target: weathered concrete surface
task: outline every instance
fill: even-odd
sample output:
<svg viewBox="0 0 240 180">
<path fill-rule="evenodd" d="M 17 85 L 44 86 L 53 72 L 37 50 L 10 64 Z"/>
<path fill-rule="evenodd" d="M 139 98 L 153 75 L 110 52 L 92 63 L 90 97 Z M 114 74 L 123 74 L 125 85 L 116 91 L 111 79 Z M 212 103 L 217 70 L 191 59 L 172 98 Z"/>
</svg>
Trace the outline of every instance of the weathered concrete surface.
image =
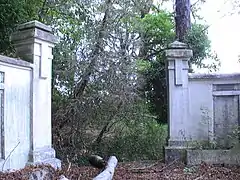
<svg viewBox="0 0 240 180">
<path fill-rule="evenodd" d="M 167 162 L 172 161 L 178 158 L 182 159 L 182 149 L 188 149 L 189 147 L 188 142 L 214 142 L 215 147 L 225 149 L 230 149 L 239 139 L 238 135 L 232 133 L 237 129 L 240 124 L 240 73 L 228 74 L 211 73 L 207 74 L 200 74 L 188 73 L 188 61 L 193 55 L 191 51 L 186 44 L 176 41 L 171 43 L 165 53 L 167 68 L 168 101 L 169 109 L 169 132 L 168 147 L 165 148 L 165 159 Z"/>
<path fill-rule="evenodd" d="M 168 86 L 169 116 L 169 141 L 184 141 L 189 138 L 188 117 L 189 116 L 188 107 L 189 98 L 188 93 L 188 61 L 192 55 L 192 51 L 188 49 L 184 49 L 187 47 L 186 44 L 176 41 L 169 45 L 169 49 L 167 49 L 165 53 L 167 64 L 168 72 L 167 74 L 168 78 L 167 80 Z"/>
<path fill-rule="evenodd" d="M 240 151 L 226 150 L 186 150 L 187 158 L 187 165 L 198 165 L 202 163 L 203 162 L 205 162 L 209 164 L 220 165 L 218 164 L 233 165 L 240 165 L 240 155 L 238 152 Z"/>
<path fill-rule="evenodd" d="M 184 162 L 185 164 L 186 160 L 186 149 L 185 147 L 181 147 L 167 146 L 169 147 L 165 147 L 165 163 L 169 164 L 170 163 L 176 161 Z"/>
<path fill-rule="evenodd" d="M 239 78 L 240 76 L 235 74 L 231 75 L 195 75 L 192 74 L 189 80 L 189 85 L 188 89 L 189 93 L 189 119 L 191 119 L 188 124 L 191 124 L 191 134 L 192 140 L 213 140 L 214 138 L 221 139 L 225 136 L 225 137 L 230 134 L 228 133 L 233 131 L 232 128 L 239 125 L 238 118 L 239 120 L 239 109 L 237 108 L 239 103 L 240 88 L 239 84 L 240 80 Z M 228 144 L 227 142 L 221 143 L 222 144 Z"/>
<path fill-rule="evenodd" d="M 12 40 L 16 50 L 16 55 L 23 59 L 28 61 L 32 63 L 33 70 L 31 74 L 30 101 L 31 106 L 29 110 L 30 112 L 30 122 L 28 126 L 30 129 L 30 151 L 29 155 L 28 164 L 34 164 L 45 163 L 50 164 L 54 167 L 60 168 L 61 164 L 60 160 L 55 158 L 55 151 L 52 147 L 51 116 L 51 91 L 52 61 L 53 57 L 52 50 L 58 38 L 53 35 L 51 28 L 37 21 L 33 21 L 23 24 L 18 27 L 18 31 L 12 35 Z"/>
<path fill-rule="evenodd" d="M 40 22 L 36 21 L 31 21 L 26 23 L 25 23 L 18 26 L 17 29 L 18 31 L 14 33 L 13 34 L 11 37 L 11 41 L 15 42 L 16 43 L 24 41 L 31 39 L 38 39 L 51 43 L 57 43 L 59 39 L 59 38 L 53 35 L 52 32 L 52 28 Z"/>
<path fill-rule="evenodd" d="M 189 122 L 189 110 L 188 106 L 189 104 L 188 81 L 188 62 L 192 56 L 192 50 L 188 49 L 186 44 L 176 41 L 169 45 L 169 48 L 165 51 L 165 55 L 167 63 L 167 74 L 168 94 L 169 116 L 168 120 L 169 124 L 169 132 L 168 147 L 165 148 L 165 158 L 166 162 L 174 161 L 178 159 L 183 159 L 183 153 L 185 145 L 184 141 L 190 140 L 190 135 L 189 131 L 190 131 L 189 125 L 191 125 Z"/>
<path fill-rule="evenodd" d="M 36 21 L 33 21 L 22 25 L 18 29 L 19 31 L 12 36 L 13 43 L 15 46 L 16 52 L 16 56 L 21 58 L 16 59 L 0 55 L 0 133 L 0 171 L 4 171 L 8 169 L 15 169 L 17 170 L 23 168 L 28 164 L 50 164 L 55 168 L 61 168 L 61 161 L 55 158 L 55 151 L 52 147 L 51 116 L 51 88 L 52 66 L 52 60 L 53 58 L 52 49 L 57 38 L 53 34 L 50 28 L 43 24 Z"/>
<path fill-rule="evenodd" d="M 0 133 L 0 154 L 1 158 L 0 163 L 0 170 L 13 169 L 23 168 L 28 160 L 28 155 L 30 148 L 30 110 L 31 107 L 30 102 L 31 78 L 32 68 L 28 67 L 28 63 L 24 63 L 20 61 L 9 58 L 0 56 L 0 120 L 1 124 Z"/>
<path fill-rule="evenodd" d="M 215 73 L 189 73 L 188 75 L 189 79 L 202 80 L 210 80 L 210 81 L 214 79 L 214 80 L 218 79 L 221 80 L 229 80 L 240 79 L 240 73 L 225 74 Z"/>
</svg>

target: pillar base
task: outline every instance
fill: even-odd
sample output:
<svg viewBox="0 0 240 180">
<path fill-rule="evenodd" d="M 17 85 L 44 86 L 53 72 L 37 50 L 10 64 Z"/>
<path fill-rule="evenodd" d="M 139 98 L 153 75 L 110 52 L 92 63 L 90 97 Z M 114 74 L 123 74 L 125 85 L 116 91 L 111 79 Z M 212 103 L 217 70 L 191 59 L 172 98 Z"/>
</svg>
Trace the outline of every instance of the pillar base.
<svg viewBox="0 0 240 180">
<path fill-rule="evenodd" d="M 47 164 L 51 165 L 53 168 L 57 169 L 61 169 L 61 161 L 59 159 L 55 158 L 55 154 L 56 154 L 54 149 L 50 147 L 43 147 L 45 148 L 38 149 L 34 151 L 30 152 L 29 156 L 29 160 L 28 164 L 30 165 Z"/>
<path fill-rule="evenodd" d="M 187 162 L 187 149 L 186 147 L 176 146 L 168 146 L 166 147 L 165 148 L 165 163 L 169 164 L 170 163 L 177 161 L 185 163 Z"/>
<path fill-rule="evenodd" d="M 179 140 L 169 139 L 168 142 L 168 146 L 165 147 L 165 152 L 164 150 L 165 156 L 165 161 L 166 163 L 170 163 L 174 161 L 179 161 L 185 163 L 187 162 L 187 150 L 192 149 L 194 149 L 195 145 L 194 141 L 190 140 Z"/>
</svg>

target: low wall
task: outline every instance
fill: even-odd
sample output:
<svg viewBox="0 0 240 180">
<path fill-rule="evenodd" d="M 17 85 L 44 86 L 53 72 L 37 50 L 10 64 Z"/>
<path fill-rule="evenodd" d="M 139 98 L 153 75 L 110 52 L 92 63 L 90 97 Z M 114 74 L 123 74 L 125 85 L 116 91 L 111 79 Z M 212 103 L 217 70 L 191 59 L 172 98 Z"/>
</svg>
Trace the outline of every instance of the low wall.
<svg viewBox="0 0 240 180">
<path fill-rule="evenodd" d="M 189 123 L 191 123 L 191 136 L 192 140 L 208 140 L 219 139 L 219 145 L 224 146 L 231 146 L 224 142 L 223 141 L 224 138 L 232 133 L 234 128 L 238 127 L 239 112 L 238 105 L 239 107 L 240 84 L 240 74 L 221 74 L 214 73 L 210 74 L 188 74 L 189 82 Z"/>
<path fill-rule="evenodd" d="M 230 150 L 187 150 L 187 164 L 190 165 L 198 165 L 204 162 L 208 164 L 217 165 L 223 165 L 221 164 L 228 165 L 239 165 L 240 163 L 240 157 L 238 151 Z"/>
</svg>

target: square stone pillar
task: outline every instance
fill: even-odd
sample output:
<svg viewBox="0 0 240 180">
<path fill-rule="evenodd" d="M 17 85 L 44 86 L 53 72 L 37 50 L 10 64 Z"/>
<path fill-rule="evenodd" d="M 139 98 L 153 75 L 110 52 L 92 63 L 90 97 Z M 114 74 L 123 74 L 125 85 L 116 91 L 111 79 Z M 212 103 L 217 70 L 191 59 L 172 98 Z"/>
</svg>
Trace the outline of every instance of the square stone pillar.
<svg viewBox="0 0 240 180">
<path fill-rule="evenodd" d="M 54 45 L 58 40 L 58 38 L 52 34 L 52 29 L 49 27 L 37 21 L 32 21 L 27 23 L 23 24 L 18 27 L 18 31 L 12 35 L 11 39 L 14 44 L 16 51 L 16 55 L 22 59 L 31 62 L 33 65 L 32 81 L 31 94 L 31 123 L 30 127 L 31 139 L 31 151 L 29 155 L 29 163 L 47 163 L 52 165 L 55 167 L 61 167 L 61 161 L 55 158 L 55 151 L 52 147 L 51 116 L 51 89 L 52 67 L 52 61 L 53 57 L 52 52 Z"/>
<path fill-rule="evenodd" d="M 192 50 L 188 49 L 187 45 L 177 41 L 171 43 L 168 48 L 165 52 L 167 68 L 167 74 L 168 96 L 168 111 L 169 109 L 168 116 L 169 136 L 168 143 L 168 147 L 165 148 L 165 156 L 167 161 L 171 161 L 181 157 L 178 156 L 182 153 L 174 150 L 176 149 L 182 149 L 186 147 L 188 141 L 190 141 L 191 132 L 190 125 L 189 112 L 189 108 L 188 77 L 188 72 L 189 68 L 188 66 L 188 62 L 193 55 Z"/>
</svg>

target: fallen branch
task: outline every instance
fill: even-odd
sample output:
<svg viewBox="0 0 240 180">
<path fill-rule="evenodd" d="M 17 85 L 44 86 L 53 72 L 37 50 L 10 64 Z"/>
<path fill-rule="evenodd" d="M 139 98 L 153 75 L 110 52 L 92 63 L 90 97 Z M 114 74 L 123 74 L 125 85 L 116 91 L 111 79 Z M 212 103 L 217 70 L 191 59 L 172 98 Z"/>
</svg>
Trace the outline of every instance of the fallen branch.
<svg viewBox="0 0 240 180">
<path fill-rule="evenodd" d="M 94 178 L 92 179 L 95 180 L 112 180 L 114 173 L 116 167 L 118 162 L 117 158 L 115 156 L 111 156 L 108 161 L 106 169 L 97 176 Z"/>
</svg>

